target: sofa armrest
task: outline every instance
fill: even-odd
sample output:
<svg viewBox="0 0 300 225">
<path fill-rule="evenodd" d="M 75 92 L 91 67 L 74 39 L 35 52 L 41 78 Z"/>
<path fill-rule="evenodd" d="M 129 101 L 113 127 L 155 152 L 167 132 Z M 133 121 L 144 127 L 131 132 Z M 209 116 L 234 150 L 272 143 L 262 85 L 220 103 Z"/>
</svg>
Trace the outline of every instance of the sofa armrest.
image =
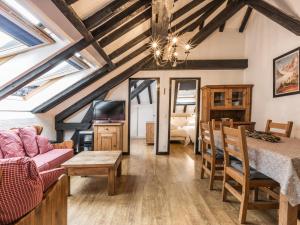
<svg viewBox="0 0 300 225">
<path fill-rule="evenodd" d="M 72 140 L 68 140 L 61 143 L 58 143 L 52 144 L 55 150 L 56 149 L 72 149 L 74 146 L 74 142 Z"/>
</svg>

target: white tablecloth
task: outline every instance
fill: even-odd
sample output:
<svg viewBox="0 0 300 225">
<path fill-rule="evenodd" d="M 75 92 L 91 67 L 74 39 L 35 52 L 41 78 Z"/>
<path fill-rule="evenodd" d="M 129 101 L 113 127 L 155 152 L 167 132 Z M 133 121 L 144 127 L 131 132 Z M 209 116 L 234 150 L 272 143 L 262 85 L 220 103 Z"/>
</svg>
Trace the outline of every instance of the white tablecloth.
<svg viewBox="0 0 300 225">
<path fill-rule="evenodd" d="M 286 195 L 291 205 L 294 206 L 300 204 L 300 140 L 291 138 L 281 138 L 281 143 L 273 143 L 248 137 L 247 142 L 249 156 L 249 160 L 250 166 L 254 168 L 260 172 L 268 176 L 279 183 L 281 187 L 281 193 Z M 215 131 L 214 134 L 216 147 L 223 149 L 220 131 Z"/>
</svg>

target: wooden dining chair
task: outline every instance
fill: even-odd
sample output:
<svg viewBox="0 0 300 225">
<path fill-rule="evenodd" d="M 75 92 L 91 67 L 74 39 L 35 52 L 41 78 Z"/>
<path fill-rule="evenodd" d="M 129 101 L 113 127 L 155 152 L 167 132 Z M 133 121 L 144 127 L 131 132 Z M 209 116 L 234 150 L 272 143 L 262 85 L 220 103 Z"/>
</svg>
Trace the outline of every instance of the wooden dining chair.
<svg viewBox="0 0 300 225">
<path fill-rule="evenodd" d="M 223 201 L 227 201 L 227 193 L 229 192 L 241 202 L 239 216 L 239 223 L 245 223 L 248 209 L 278 209 L 279 205 L 278 201 L 279 197 L 272 189 L 279 187 L 278 183 L 266 176 L 258 172 L 249 166 L 247 145 L 244 126 L 240 126 L 238 129 L 223 127 L 221 128 L 222 138 L 224 149 L 224 174 L 222 190 L 222 195 Z M 257 197 L 250 202 L 249 199 L 250 191 L 254 191 L 258 195 L 259 190 L 271 195 L 276 200 L 262 200 L 258 201 Z M 235 158 L 238 160 L 229 160 L 230 156 Z"/>
<path fill-rule="evenodd" d="M 231 119 L 224 120 L 220 121 L 216 121 L 215 119 L 212 119 L 212 124 L 213 130 L 221 130 L 221 126 L 224 126 L 233 128 L 234 126 L 233 120 Z"/>
<path fill-rule="evenodd" d="M 209 189 L 213 191 L 214 181 L 217 180 L 222 180 L 224 176 L 220 175 L 216 175 L 216 171 L 224 170 L 223 169 L 224 153 L 216 148 L 214 140 L 214 136 L 211 122 L 203 122 L 200 124 L 200 128 L 201 132 L 200 132 L 202 143 L 201 141 L 202 157 L 202 161 L 200 177 L 203 179 L 206 173 L 209 177 Z"/>
<path fill-rule="evenodd" d="M 293 124 L 293 122 L 292 121 L 288 121 L 285 125 L 285 123 L 276 123 L 271 120 L 267 120 L 266 129 L 265 127 L 265 132 L 267 132 L 272 134 L 276 136 L 284 137 L 288 137 L 288 139 L 291 135 Z"/>
</svg>

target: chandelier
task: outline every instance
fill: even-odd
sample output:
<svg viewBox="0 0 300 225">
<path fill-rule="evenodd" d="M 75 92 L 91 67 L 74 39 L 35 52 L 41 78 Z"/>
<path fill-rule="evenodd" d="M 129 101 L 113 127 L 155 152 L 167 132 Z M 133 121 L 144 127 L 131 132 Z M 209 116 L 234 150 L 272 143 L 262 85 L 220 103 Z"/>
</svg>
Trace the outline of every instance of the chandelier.
<svg viewBox="0 0 300 225">
<path fill-rule="evenodd" d="M 153 55 L 155 61 L 157 66 L 165 66 L 170 65 L 171 67 L 175 67 L 179 64 L 185 63 L 187 60 L 189 55 L 192 48 L 191 44 L 180 39 L 178 35 L 176 35 L 176 31 L 172 31 L 172 30 L 171 22 L 169 25 L 167 37 L 163 38 L 152 38 L 151 42 L 150 43 L 150 50 Z M 180 57 L 180 54 L 184 54 L 184 57 Z M 180 58 L 181 60 L 178 59 Z"/>
</svg>

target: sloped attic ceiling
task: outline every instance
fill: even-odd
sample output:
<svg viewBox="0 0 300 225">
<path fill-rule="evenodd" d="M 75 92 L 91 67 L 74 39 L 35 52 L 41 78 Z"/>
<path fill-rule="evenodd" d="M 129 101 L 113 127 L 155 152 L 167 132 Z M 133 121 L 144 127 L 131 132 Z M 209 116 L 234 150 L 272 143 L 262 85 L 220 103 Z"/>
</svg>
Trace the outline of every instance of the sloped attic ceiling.
<svg viewBox="0 0 300 225">
<path fill-rule="evenodd" d="M 105 60 L 107 65 L 103 66 L 72 86 L 62 89 L 61 92 L 53 96 L 44 103 L 35 108 L 34 112 L 46 112 L 64 102 L 68 101 L 67 107 L 71 107 L 74 102 L 71 98 L 80 91 L 83 91 L 85 97 L 89 96 L 89 101 L 95 97 L 95 88 L 91 88 L 96 81 L 104 81 L 99 83 L 104 86 L 113 78 L 123 77 L 123 79 L 114 79 L 119 82 L 131 75 L 138 69 L 132 70 L 129 69 L 149 55 L 148 46 L 151 36 L 151 19 L 152 13 L 151 4 L 151 0 L 118 0 L 113 1 L 105 0 L 45 0 L 41 2 L 36 0 L 25 0 L 32 2 L 34 6 L 40 4 L 46 15 L 49 7 L 56 7 L 56 14 L 48 15 L 49 19 L 55 21 L 58 13 L 59 17 L 64 16 L 81 35 L 84 39 L 81 40 L 83 46 L 87 45 L 100 55 L 101 66 Z M 218 28 L 224 26 L 225 31 L 230 30 L 238 31 L 247 9 L 247 5 L 254 1 L 249 0 L 234 0 L 230 1 L 212 0 L 175 0 L 174 6 L 171 10 L 173 15 L 172 25 L 183 35 L 188 37 L 187 41 L 196 35 L 201 35 L 202 39 L 199 44 L 208 37 L 213 35 L 219 30 Z M 298 22 L 288 17 L 284 17 L 286 24 L 292 22 L 291 30 L 297 30 Z M 18 83 L 18 86 L 11 86 L 10 92 L 14 91 L 26 83 Z M 78 51 L 83 47 L 79 45 L 69 51 Z M 249 21 L 254 20 L 256 11 L 253 11 Z M 0 98 L 6 97 L 7 93 L 0 92 Z M 226 12 L 224 17 L 220 16 L 220 12 L 224 14 L 224 10 L 230 14 L 228 17 Z M 265 1 L 259 0 L 255 2 L 265 3 Z M 267 8 L 272 8 L 272 5 L 267 5 Z M 203 20 L 202 26 L 199 20 Z M 242 4 L 237 8 L 235 5 Z M 53 59 L 49 58 L 48 63 Z M 43 74 L 38 74 L 35 78 L 41 75 Z M 58 63 L 57 59 L 54 63 Z M 272 4 L 276 5 L 275 1 Z M 58 21 L 55 22 L 59 25 Z"/>
</svg>

